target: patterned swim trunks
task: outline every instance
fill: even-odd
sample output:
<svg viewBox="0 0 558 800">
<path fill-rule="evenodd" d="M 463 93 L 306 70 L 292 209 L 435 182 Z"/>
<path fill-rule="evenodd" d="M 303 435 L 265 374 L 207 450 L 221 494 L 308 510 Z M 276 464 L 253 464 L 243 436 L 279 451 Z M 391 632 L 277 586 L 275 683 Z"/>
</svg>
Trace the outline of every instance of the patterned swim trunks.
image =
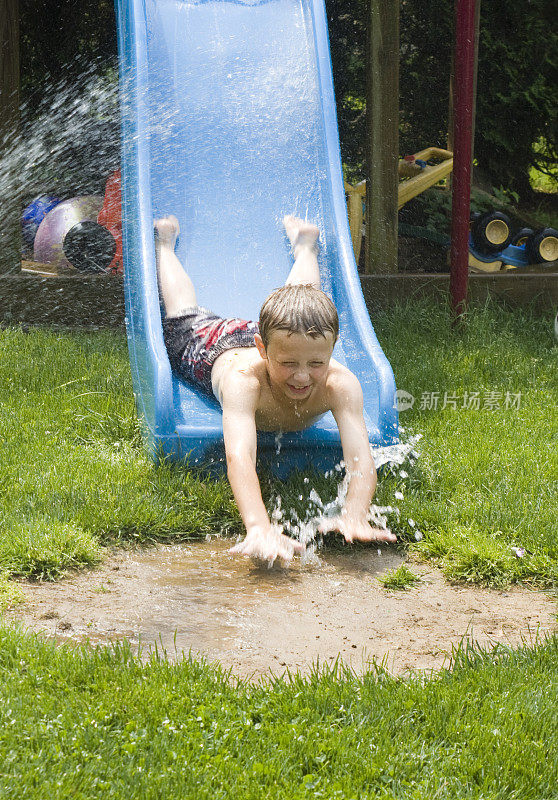
<svg viewBox="0 0 558 800">
<path fill-rule="evenodd" d="M 211 376 L 212 367 L 217 357 L 228 350 L 236 348 L 255 347 L 254 335 L 259 329 L 258 323 L 236 318 L 222 318 L 202 307 L 197 306 L 186 309 L 178 316 L 163 320 L 163 335 L 171 367 L 177 375 L 210 395 L 213 395 Z"/>
</svg>

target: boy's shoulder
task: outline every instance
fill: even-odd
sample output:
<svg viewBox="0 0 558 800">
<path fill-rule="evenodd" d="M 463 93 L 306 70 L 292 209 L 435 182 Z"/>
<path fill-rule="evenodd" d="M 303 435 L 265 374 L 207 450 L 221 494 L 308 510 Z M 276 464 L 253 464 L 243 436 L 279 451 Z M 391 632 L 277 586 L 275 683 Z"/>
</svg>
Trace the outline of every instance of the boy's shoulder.
<svg viewBox="0 0 558 800">
<path fill-rule="evenodd" d="M 234 353 L 226 353 L 219 357 L 212 370 L 212 382 L 215 393 L 222 406 L 224 401 L 236 397 L 243 405 L 257 399 L 261 387 L 260 360 L 256 347 L 253 348 L 245 348 Z"/>
<path fill-rule="evenodd" d="M 355 374 L 345 366 L 338 362 L 332 359 L 327 379 L 327 389 L 329 397 L 329 404 L 332 411 L 338 406 L 342 406 L 346 403 L 362 403 L 362 389 L 359 381 Z"/>
<path fill-rule="evenodd" d="M 357 377 L 349 368 L 332 358 L 330 363 L 327 380 L 328 384 L 332 389 L 337 390 L 360 387 L 360 384 Z"/>
</svg>

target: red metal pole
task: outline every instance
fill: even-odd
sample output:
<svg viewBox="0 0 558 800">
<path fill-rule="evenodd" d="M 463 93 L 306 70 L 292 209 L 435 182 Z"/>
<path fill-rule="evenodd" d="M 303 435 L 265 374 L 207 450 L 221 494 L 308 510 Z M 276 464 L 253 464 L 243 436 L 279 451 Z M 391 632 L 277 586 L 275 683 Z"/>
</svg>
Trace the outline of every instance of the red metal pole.
<svg viewBox="0 0 558 800">
<path fill-rule="evenodd" d="M 472 128 L 474 97 L 475 23 L 475 0 L 456 0 L 455 31 L 454 129 L 454 158 L 453 173 L 450 288 L 452 309 L 458 319 L 466 311 L 468 273 L 468 248 L 472 157 Z"/>
</svg>

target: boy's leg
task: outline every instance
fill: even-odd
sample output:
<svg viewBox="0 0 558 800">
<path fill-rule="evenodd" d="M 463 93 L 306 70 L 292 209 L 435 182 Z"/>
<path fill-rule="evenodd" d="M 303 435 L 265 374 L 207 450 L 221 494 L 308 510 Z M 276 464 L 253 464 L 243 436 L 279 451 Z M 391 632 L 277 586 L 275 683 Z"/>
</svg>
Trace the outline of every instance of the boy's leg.
<svg viewBox="0 0 558 800">
<path fill-rule="evenodd" d="M 319 229 L 316 225 L 290 215 L 284 218 L 283 223 L 288 237 L 292 245 L 295 261 L 285 284 L 311 284 L 321 290 L 321 284 L 317 256 Z"/>
<path fill-rule="evenodd" d="M 179 234 L 179 223 L 175 216 L 169 216 L 155 221 L 154 226 L 157 232 L 155 243 L 157 270 L 161 295 L 164 305 L 166 318 L 171 318 L 180 314 L 183 309 L 197 305 L 195 289 L 190 278 L 182 266 L 174 251 L 176 240 Z"/>
</svg>

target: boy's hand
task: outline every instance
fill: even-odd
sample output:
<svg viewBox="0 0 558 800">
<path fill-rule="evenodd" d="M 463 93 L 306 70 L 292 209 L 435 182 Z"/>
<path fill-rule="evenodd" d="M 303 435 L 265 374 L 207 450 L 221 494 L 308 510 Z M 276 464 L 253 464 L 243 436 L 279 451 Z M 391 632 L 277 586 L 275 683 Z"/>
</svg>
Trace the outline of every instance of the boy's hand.
<svg viewBox="0 0 558 800">
<path fill-rule="evenodd" d="M 271 565 L 278 557 L 284 565 L 292 559 L 294 553 L 302 553 L 305 547 L 300 543 L 281 533 L 270 525 L 266 527 L 256 526 L 247 529 L 247 534 L 244 540 L 229 550 L 230 554 L 240 554 L 271 563 Z"/>
<path fill-rule="evenodd" d="M 318 529 L 322 533 L 326 534 L 333 531 L 339 531 L 344 537 L 347 542 L 359 541 L 364 542 L 377 541 L 396 542 L 396 536 L 387 529 L 372 527 L 367 521 L 346 515 L 340 515 L 332 518 L 323 520 Z"/>
</svg>

